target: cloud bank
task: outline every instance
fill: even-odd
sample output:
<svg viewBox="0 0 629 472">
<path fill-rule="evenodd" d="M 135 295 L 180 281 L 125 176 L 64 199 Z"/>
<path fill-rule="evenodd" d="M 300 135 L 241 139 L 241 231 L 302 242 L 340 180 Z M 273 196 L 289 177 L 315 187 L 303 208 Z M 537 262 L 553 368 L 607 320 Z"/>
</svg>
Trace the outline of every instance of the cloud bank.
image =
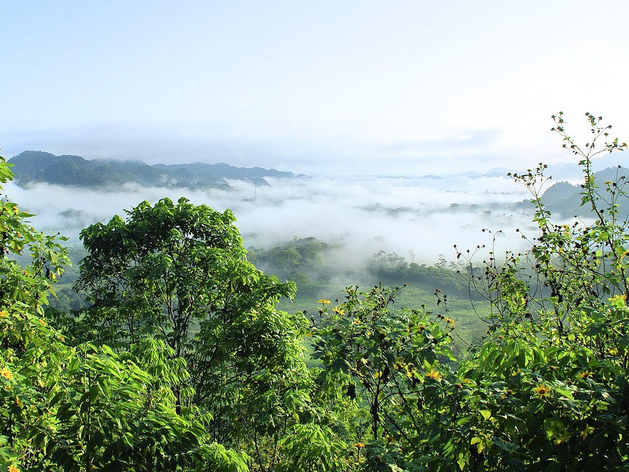
<svg viewBox="0 0 629 472">
<path fill-rule="evenodd" d="M 337 178 L 304 176 L 294 179 L 269 179 L 271 187 L 259 187 L 244 181 L 231 181 L 232 190 L 190 191 L 130 186 L 107 192 L 37 184 L 24 189 L 11 182 L 6 188 L 8 197 L 36 216 L 30 222 L 40 230 L 60 232 L 76 243 L 80 229 L 97 221 L 106 221 L 145 200 L 154 202 L 166 196 L 174 200 L 184 196 L 196 204 L 206 204 L 218 211 L 230 209 L 235 213 L 238 227 L 247 247 L 269 248 L 286 240 L 313 236 L 325 242 L 342 245 L 346 250 L 346 261 L 367 259 L 380 250 L 396 253 L 426 263 L 434 263 L 441 254 L 448 259 L 455 259 L 454 243 L 461 248 L 470 248 L 489 242 L 481 229 L 502 230 L 505 249 L 520 245 L 520 238 L 513 230 L 526 228 L 531 216 L 516 204 L 527 198 L 526 191 L 507 177 L 468 177 L 463 175 L 444 178 L 344 177 Z"/>
</svg>

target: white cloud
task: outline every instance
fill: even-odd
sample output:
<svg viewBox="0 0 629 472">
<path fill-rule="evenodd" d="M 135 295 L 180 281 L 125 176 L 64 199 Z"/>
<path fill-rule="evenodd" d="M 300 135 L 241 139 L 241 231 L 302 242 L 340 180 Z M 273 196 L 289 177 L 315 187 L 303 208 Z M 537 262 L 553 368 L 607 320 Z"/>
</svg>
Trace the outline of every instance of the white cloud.
<svg viewBox="0 0 629 472">
<path fill-rule="evenodd" d="M 8 197 L 36 216 L 32 222 L 37 228 L 49 231 L 61 231 L 77 242 L 76 236 L 81 228 L 96 221 L 107 221 L 115 214 L 119 214 L 146 199 L 153 202 L 165 196 L 175 201 L 183 194 L 195 204 L 206 204 L 220 212 L 230 207 L 237 217 L 237 224 L 247 246 L 270 248 L 275 244 L 298 237 L 316 237 L 326 242 L 343 244 L 357 261 L 364 261 L 380 250 L 406 255 L 412 251 L 420 261 L 435 262 L 440 253 L 454 260 L 453 244 L 471 248 L 484 242 L 483 228 L 502 229 L 509 237 L 510 244 L 517 244 L 519 237 L 512 231 L 517 227 L 524 227 L 530 218 L 515 211 L 513 204 L 527 198 L 523 190 L 508 178 L 479 178 L 455 177 L 440 180 L 360 177 L 331 179 L 306 177 L 292 180 L 271 179 L 271 187 L 256 187 L 246 182 L 232 182 L 234 191 L 195 192 L 157 188 L 141 188 L 130 186 L 113 193 L 38 184 L 25 189 L 12 183 L 7 186 Z"/>
</svg>

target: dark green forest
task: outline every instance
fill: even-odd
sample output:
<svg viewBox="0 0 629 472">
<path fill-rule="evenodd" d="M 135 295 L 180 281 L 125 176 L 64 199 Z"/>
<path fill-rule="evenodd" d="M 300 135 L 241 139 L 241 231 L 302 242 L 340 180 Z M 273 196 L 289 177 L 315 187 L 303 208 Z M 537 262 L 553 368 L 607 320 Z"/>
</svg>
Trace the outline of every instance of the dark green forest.
<svg viewBox="0 0 629 472">
<path fill-rule="evenodd" d="M 222 163 L 212 164 L 195 163 L 197 164 L 149 165 L 140 161 L 120 161 L 101 159 L 87 160 L 80 156 L 72 155 L 57 156 L 48 152 L 36 151 L 25 151 L 9 160 L 14 175 L 23 187 L 35 183 L 44 183 L 86 188 L 111 189 L 126 184 L 133 184 L 173 188 L 184 188 L 189 190 L 214 188 L 229 189 L 228 179 L 239 179 L 255 183 L 260 186 L 270 186 L 265 177 L 281 178 L 286 179 L 295 177 L 292 173 L 257 167 L 253 168 L 241 168 Z"/>
<path fill-rule="evenodd" d="M 579 191 L 579 219 L 556 218 L 542 197 L 549 180 L 543 165 L 511 177 L 530 191 L 536 234 L 522 234 L 527 249 L 500 253 L 493 248 L 457 249 L 455 261 L 426 266 L 392 253 L 376 253 L 360 278 L 329 263 L 335 248 L 314 238 L 295 239 L 270 248 L 245 248 L 231 211 L 220 212 L 184 199 L 143 202 L 106 222 L 93 224 L 81 231 L 82 248 L 67 248 L 62 235 L 45 235 L 29 225 L 30 215 L 4 197 L 0 201 L 0 469 L 9 471 L 495 471 L 538 471 L 629 470 L 629 307 L 629 237 L 627 233 L 625 172 L 610 172 L 608 180 L 594 177 L 591 161 L 599 155 L 627 149 L 596 116 L 586 114 L 592 133 L 583 147 L 570 137 L 562 114 L 557 115 L 553 130 L 582 168 L 583 182 Z M 13 179 L 12 167 L 0 157 L 0 184 Z"/>
</svg>

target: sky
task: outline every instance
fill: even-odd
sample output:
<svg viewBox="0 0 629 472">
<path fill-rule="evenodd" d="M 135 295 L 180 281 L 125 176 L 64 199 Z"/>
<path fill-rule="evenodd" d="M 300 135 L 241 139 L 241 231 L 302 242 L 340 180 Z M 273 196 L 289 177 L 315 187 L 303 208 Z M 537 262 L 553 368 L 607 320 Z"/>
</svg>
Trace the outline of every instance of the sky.
<svg viewBox="0 0 629 472">
<path fill-rule="evenodd" d="M 561 139 L 551 132 L 551 115 L 564 111 L 572 135 L 584 142 L 588 139 L 584 112 L 603 116 L 622 140 L 629 140 L 629 93 L 626 85 L 629 68 L 629 9 L 624 1 L 539 0 L 519 1 L 322 0 L 314 1 L 110 0 L 101 2 L 28 0 L 0 2 L 0 148 L 7 159 L 27 149 L 94 158 L 138 159 L 148 163 L 202 162 L 274 168 L 312 175 L 355 174 L 419 175 L 473 170 L 484 172 L 498 166 L 521 171 L 542 161 L 552 163 L 572 160 L 561 148 Z"/>
</svg>

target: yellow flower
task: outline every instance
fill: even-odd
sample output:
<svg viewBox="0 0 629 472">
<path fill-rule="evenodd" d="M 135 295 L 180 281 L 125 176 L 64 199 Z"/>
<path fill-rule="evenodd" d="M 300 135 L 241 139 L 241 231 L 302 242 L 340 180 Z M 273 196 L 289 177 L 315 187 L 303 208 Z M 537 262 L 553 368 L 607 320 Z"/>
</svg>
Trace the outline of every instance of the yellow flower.
<svg viewBox="0 0 629 472">
<path fill-rule="evenodd" d="M 449 328 L 454 328 L 455 322 L 452 318 L 446 317 L 444 317 L 444 321 L 451 327 Z"/>
<path fill-rule="evenodd" d="M 319 298 L 318 303 L 326 305 L 328 305 L 332 302 L 330 300 L 324 299 L 320 299 Z"/>
<path fill-rule="evenodd" d="M 8 317 L 8 313 L 4 310 L 1 310 L 0 313 L 0 318 L 4 318 Z"/>
<path fill-rule="evenodd" d="M 365 446 L 366 445 L 360 442 L 357 443 L 356 442 L 354 446 L 358 448 L 364 448 Z"/>
<path fill-rule="evenodd" d="M 12 381 L 13 375 L 10 370 L 6 367 L 2 367 L 4 368 L 0 369 L 0 376 Z"/>
<path fill-rule="evenodd" d="M 440 380 L 442 376 L 441 375 L 439 371 L 433 369 L 429 372 L 426 373 L 426 377 L 432 378 L 432 379 L 436 380 Z"/>
<path fill-rule="evenodd" d="M 334 307 L 333 310 L 335 312 L 341 315 L 344 315 L 345 313 L 346 312 L 342 309 L 338 307 Z"/>
<path fill-rule="evenodd" d="M 14 465 L 9 465 L 7 471 L 8 472 L 20 472 L 19 468 Z"/>
<path fill-rule="evenodd" d="M 625 295 L 616 295 L 616 296 L 609 298 L 609 300 L 612 306 L 618 308 L 624 308 L 626 305 L 626 299 Z"/>
<path fill-rule="evenodd" d="M 549 387 L 544 384 L 537 386 L 532 389 L 535 394 L 541 398 L 549 396 L 551 391 L 550 387 Z"/>
</svg>

